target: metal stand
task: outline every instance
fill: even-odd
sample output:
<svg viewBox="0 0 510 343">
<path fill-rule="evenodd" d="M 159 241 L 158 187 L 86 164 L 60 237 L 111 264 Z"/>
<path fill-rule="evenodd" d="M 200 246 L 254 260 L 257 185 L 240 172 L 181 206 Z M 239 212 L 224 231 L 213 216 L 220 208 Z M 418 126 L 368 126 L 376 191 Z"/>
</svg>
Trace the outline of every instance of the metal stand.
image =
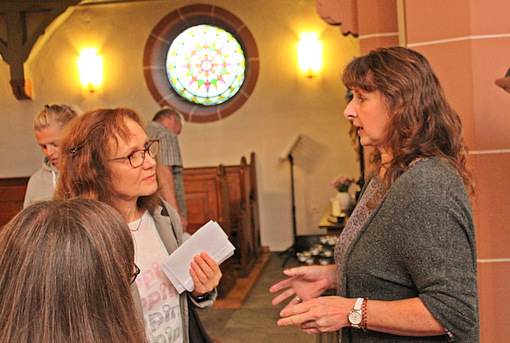
<svg viewBox="0 0 510 343">
<path fill-rule="evenodd" d="M 292 154 L 289 154 L 287 157 L 290 163 L 291 181 L 291 192 L 292 208 L 293 240 L 293 244 L 288 248 L 284 251 L 279 254 L 280 256 L 286 254 L 287 254 L 286 258 L 282 264 L 282 268 L 284 268 L 288 261 L 290 257 L 295 257 L 297 252 L 296 245 L 297 232 L 296 215 L 295 199 L 294 182 L 294 160 Z"/>
</svg>

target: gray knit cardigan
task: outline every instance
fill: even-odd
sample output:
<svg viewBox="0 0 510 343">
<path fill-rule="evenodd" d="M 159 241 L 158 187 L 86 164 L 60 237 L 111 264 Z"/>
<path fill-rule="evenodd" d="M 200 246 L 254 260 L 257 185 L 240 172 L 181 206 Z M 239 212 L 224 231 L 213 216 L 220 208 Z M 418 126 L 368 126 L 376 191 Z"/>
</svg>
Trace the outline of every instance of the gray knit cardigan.
<svg viewBox="0 0 510 343">
<path fill-rule="evenodd" d="M 360 233 L 348 249 L 343 274 L 337 276 L 343 278 L 340 294 L 348 298 L 365 297 L 375 300 L 390 301 L 419 297 L 437 320 L 454 335 L 455 342 L 479 342 L 479 328 L 476 249 L 473 219 L 470 201 L 460 176 L 449 164 L 437 158 L 429 158 L 413 165 L 395 181 L 367 220 Z M 372 331 L 365 332 L 359 329 L 343 328 L 341 338 L 342 343 L 353 342 L 446 342 L 450 338 L 446 335 L 431 337 L 403 337 Z"/>
</svg>

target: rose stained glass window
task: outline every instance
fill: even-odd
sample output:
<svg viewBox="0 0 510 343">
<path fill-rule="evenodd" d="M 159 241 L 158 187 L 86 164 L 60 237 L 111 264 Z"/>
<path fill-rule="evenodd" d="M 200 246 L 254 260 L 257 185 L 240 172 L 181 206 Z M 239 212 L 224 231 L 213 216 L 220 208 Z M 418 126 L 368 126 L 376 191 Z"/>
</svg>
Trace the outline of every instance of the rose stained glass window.
<svg viewBox="0 0 510 343">
<path fill-rule="evenodd" d="M 189 28 L 176 37 L 169 48 L 167 58 L 167 75 L 173 89 L 186 100 L 198 104 L 208 106 L 221 104 L 231 98 L 238 92 L 244 81 L 246 64 L 243 50 L 235 38 L 228 32 L 220 28 L 208 25 L 197 25 Z"/>
</svg>

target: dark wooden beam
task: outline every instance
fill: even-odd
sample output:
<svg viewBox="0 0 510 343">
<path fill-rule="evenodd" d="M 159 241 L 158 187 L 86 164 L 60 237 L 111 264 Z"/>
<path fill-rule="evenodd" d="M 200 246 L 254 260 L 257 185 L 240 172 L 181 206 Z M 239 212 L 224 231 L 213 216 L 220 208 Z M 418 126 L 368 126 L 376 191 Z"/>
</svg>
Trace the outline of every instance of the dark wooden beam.
<svg viewBox="0 0 510 343">
<path fill-rule="evenodd" d="M 77 4 L 81 0 L 34 0 L 30 1 L 8 0 L 3 0 L 0 4 L 0 17 L 3 17 L 6 27 L 6 37 L 0 37 L 0 52 L 5 62 L 9 64 L 11 77 L 10 83 L 14 96 L 19 100 L 27 100 L 32 99 L 30 80 L 25 78 L 24 69 L 23 64 L 27 59 L 36 41 L 45 31 L 48 25 L 61 14 L 70 6 Z M 29 32 L 29 27 L 34 28 Z"/>
</svg>

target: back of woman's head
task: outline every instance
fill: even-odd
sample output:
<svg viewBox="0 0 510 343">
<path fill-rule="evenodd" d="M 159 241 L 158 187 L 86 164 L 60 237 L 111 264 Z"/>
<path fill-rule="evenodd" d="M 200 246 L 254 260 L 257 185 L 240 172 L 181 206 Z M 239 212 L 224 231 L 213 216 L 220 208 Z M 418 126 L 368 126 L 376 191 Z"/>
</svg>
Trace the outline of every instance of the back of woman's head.
<svg viewBox="0 0 510 343">
<path fill-rule="evenodd" d="M 136 310 L 130 290 L 130 285 L 134 269 L 134 246 L 128 227 L 121 216 L 112 208 L 97 201 L 77 198 L 70 200 L 56 200 L 39 202 L 25 209 L 6 225 L 0 233 L 0 319 L 0 342 L 143 342 L 144 330 Z"/>
<path fill-rule="evenodd" d="M 51 105 L 46 105 L 43 109 L 34 119 L 33 124 L 34 130 L 41 130 L 46 127 L 52 123 L 57 123 L 60 127 L 64 127 L 67 123 L 78 116 L 79 114 L 77 110 L 71 106 L 69 106 L 64 104 L 60 105 L 55 104 Z"/>
<path fill-rule="evenodd" d="M 108 161 L 115 152 L 120 139 L 127 142 L 131 134 L 126 122 L 126 118 L 130 119 L 141 125 L 141 120 L 137 113 L 133 110 L 125 108 L 118 108 L 114 109 L 99 109 L 86 112 L 65 128 L 60 144 L 61 154 L 61 175 L 57 184 L 56 197 L 61 198 L 83 197 L 91 199 L 96 199 L 115 207 L 115 196 Z"/>
<path fill-rule="evenodd" d="M 369 54 L 355 59 L 346 68 L 343 75 L 343 81 L 348 89 L 358 89 L 368 92 L 379 91 L 384 98 L 390 118 L 386 133 L 385 148 L 393 156 L 393 162 L 388 168 L 386 179 L 389 185 L 404 172 L 412 161 L 421 156 L 437 156 L 451 163 L 458 171 L 467 187 L 471 189 L 471 177 L 465 166 L 467 158 L 467 148 L 461 135 L 462 126 L 459 116 L 446 100 L 442 87 L 430 64 L 425 57 L 413 50 L 401 47 L 392 47 L 373 50 Z M 376 155 L 376 161 L 380 161 Z"/>
</svg>

